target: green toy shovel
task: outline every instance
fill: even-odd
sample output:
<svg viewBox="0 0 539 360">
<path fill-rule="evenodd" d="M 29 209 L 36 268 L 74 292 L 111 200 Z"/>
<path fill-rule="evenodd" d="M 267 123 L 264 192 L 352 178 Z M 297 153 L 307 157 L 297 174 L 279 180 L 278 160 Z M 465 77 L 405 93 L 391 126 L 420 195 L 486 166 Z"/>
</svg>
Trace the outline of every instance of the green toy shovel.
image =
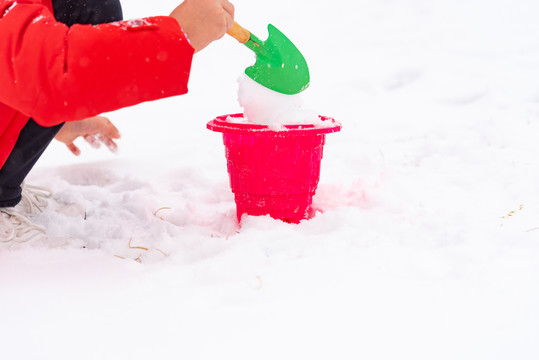
<svg viewBox="0 0 539 360">
<path fill-rule="evenodd" d="M 268 40 L 262 41 L 235 22 L 227 33 L 233 37 L 253 51 L 256 55 L 256 61 L 254 65 L 247 68 L 245 72 L 248 76 L 258 83 L 268 88 L 277 92 L 290 95 L 299 93 L 307 88 L 310 80 L 308 66 L 303 56 L 293 43 L 280 31 L 271 24 L 268 25 Z"/>
</svg>

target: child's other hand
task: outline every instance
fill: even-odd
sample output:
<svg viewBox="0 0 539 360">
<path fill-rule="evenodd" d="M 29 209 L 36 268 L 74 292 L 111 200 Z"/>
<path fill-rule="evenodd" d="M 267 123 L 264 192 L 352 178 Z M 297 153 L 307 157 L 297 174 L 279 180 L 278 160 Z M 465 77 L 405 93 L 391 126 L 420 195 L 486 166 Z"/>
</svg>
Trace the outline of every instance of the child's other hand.
<svg viewBox="0 0 539 360">
<path fill-rule="evenodd" d="M 232 26 L 234 19 L 234 5 L 227 0 L 185 0 L 179 6 L 174 9 L 170 15 L 176 19 L 189 40 L 192 47 L 198 52 L 215 40 L 220 39 Z"/>
<path fill-rule="evenodd" d="M 91 145 L 95 148 L 99 148 L 102 143 L 106 145 L 110 151 L 115 152 L 117 151 L 117 144 L 113 141 L 120 138 L 120 134 L 117 128 L 112 124 L 108 118 L 101 116 L 97 116 L 78 121 L 68 122 L 64 124 L 64 125 L 55 137 L 58 141 L 63 142 L 73 154 L 80 155 L 81 151 L 74 143 L 75 139 L 81 136 Z"/>
</svg>

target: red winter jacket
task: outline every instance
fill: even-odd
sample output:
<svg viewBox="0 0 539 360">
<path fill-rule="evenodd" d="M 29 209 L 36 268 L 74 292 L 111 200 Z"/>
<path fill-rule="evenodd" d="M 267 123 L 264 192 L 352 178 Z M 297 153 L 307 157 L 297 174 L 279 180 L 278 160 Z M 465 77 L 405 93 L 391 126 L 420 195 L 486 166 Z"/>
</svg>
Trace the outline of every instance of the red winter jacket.
<svg viewBox="0 0 539 360">
<path fill-rule="evenodd" d="M 14 146 L 20 132 L 31 116 L 41 126 L 51 126 L 67 121 L 78 120 L 142 102 L 186 93 L 193 51 L 175 18 L 163 16 L 98 25 L 75 25 L 70 28 L 54 19 L 50 0 L 0 0 L 0 167 L 2 167 Z"/>
</svg>

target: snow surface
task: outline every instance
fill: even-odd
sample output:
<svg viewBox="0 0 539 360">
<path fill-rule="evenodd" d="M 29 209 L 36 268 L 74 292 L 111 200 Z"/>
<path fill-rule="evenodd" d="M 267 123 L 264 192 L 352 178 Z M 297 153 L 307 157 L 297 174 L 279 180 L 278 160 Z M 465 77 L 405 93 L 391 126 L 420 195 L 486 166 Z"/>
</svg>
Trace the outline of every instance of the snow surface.
<svg viewBox="0 0 539 360">
<path fill-rule="evenodd" d="M 7 359 L 535 359 L 539 357 L 539 32 L 539 2 L 530 0 L 449 0 L 273 1 L 260 3 L 237 0 L 236 20 L 264 40 L 269 21 L 291 38 L 309 62 L 312 81 L 304 96 L 321 115 L 333 116 L 344 125 L 341 132 L 327 135 L 319 189 L 313 202 L 324 212 L 296 226 L 264 217 L 245 217 L 240 229 L 235 222 L 233 197 L 229 190 L 222 138 L 204 127 L 215 116 L 241 111 L 237 102 L 237 78 L 255 59 L 249 51 L 227 36 L 195 56 L 189 95 L 145 104 L 109 114 L 124 135 L 117 155 L 82 144 L 83 155 L 76 159 L 59 142 L 52 145 L 28 181 L 55 189 L 57 200 L 73 201 L 87 209 L 87 220 L 46 211 L 41 219 L 52 235 L 79 239 L 42 245 L 0 249 L 0 358 Z M 126 18 L 169 13 L 175 4 L 169 0 L 154 2 L 123 0 Z"/>
</svg>

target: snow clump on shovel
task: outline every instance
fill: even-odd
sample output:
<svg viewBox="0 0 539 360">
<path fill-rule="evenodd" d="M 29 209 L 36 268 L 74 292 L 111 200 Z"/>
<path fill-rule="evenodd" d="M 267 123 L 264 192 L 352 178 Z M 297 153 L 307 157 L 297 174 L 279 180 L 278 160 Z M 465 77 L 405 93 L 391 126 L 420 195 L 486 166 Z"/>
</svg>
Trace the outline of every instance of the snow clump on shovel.
<svg viewBox="0 0 539 360">
<path fill-rule="evenodd" d="M 260 85 L 249 77 L 245 75 L 239 78 L 238 102 L 244 111 L 243 121 L 247 123 L 265 125 L 272 130 L 278 131 L 284 130 L 283 125 L 318 124 L 322 122 L 316 112 L 312 109 L 304 108 L 304 101 L 301 94 L 288 95 L 277 92 Z M 235 118 L 237 120 L 242 118 Z"/>
</svg>

